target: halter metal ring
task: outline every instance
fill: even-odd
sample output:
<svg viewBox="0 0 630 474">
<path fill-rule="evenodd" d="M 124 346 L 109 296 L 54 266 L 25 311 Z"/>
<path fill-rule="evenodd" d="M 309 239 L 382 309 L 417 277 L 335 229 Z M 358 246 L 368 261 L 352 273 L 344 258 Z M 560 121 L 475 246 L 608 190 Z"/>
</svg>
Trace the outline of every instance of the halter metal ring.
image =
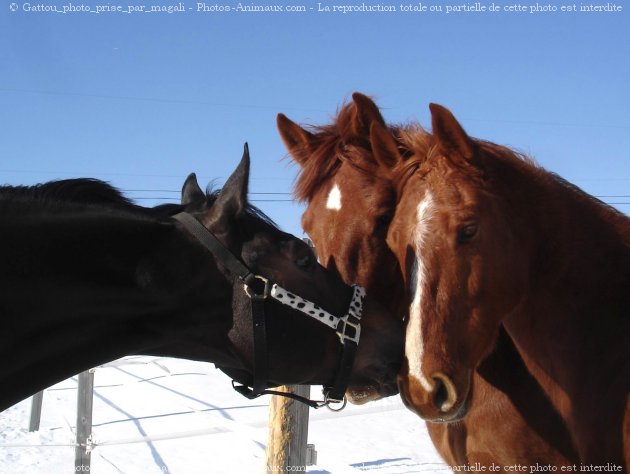
<svg viewBox="0 0 630 474">
<path fill-rule="evenodd" d="M 248 297 L 251 299 L 255 297 L 261 297 L 265 299 L 269 296 L 270 290 L 269 280 L 259 275 L 255 275 L 254 278 L 263 282 L 264 286 L 263 293 L 259 294 L 253 292 L 253 295 L 250 291 L 250 286 L 246 283 L 244 283 L 244 290 Z"/>
<path fill-rule="evenodd" d="M 347 404 L 347 399 L 345 395 L 344 395 L 342 400 L 330 399 L 326 393 L 324 400 L 324 405 L 330 410 L 334 412 L 339 412 L 343 410 L 346 406 Z M 337 408 L 334 408 L 330 406 L 333 404 L 341 404 L 341 406 Z"/>
</svg>

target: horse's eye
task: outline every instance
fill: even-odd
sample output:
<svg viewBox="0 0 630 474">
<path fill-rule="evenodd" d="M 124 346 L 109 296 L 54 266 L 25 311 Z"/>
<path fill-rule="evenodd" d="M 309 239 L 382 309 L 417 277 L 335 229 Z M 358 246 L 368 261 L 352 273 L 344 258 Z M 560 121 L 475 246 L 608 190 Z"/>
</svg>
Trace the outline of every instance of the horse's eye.
<svg viewBox="0 0 630 474">
<path fill-rule="evenodd" d="M 478 224 L 468 224 L 459 228 L 457 232 L 457 244 L 462 245 L 460 244 L 465 244 L 469 242 L 476 236 L 478 229 Z"/>
<path fill-rule="evenodd" d="M 295 262 L 297 266 L 303 269 L 308 269 L 312 266 L 313 262 L 313 261 L 311 257 L 312 256 L 306 255 L 305 256 L 298 258 Z"/>
</svg>

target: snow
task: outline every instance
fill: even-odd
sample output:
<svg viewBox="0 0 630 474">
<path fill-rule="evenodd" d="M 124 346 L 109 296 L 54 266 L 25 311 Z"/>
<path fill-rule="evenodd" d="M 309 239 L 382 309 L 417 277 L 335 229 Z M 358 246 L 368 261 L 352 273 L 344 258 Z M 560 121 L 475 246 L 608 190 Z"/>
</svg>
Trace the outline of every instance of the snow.
<svg viewBox="0 0 630 474">
<path fill-rule="evenodd" d="M 175 359 L 133 356 L 99 368 L 95 372 L 93 427 L 94 447 L 91 458 L 91 472 L 102 474 L 253 473 L 265 472 L 265 445 L 267 441 L 268 396 L 250 401 L 233 391 L 229 379 L 211 364 Z M 316 445 L 317 465 L 307 467 L 307 472 L 314 474 L 372 472 L 383 474 L 428 472 L 443 473 L 452 472 L 442 462 L 432 445 L 423 422 L 404 407 L 398 396 L 359 406 L 349 406 L 338 414 L 326 409 L 310 410 L 308 442 Z M 47 389 L 44 394 L 41 426 L 38 432 L 28 433 L 31 400 L 27 399 L 0 414 L 0 474 L 41 474 L 73 472 L 78 378 L 74 377 Z M 319 396 L 319 387 L 312 387 L 312 396 Z"/>
</svg>

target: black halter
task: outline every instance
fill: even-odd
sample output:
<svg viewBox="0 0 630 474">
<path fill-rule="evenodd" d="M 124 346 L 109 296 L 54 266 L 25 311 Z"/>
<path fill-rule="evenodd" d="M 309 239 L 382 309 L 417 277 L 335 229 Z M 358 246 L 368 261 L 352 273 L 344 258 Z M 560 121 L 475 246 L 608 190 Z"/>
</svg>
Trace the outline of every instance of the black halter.
<svg viewBox="0 0 630 474">
<path fill-rule="evenodd" d="M 232 384 L 235 390 L 251 400 L 267 393 L 295 399 L 315 408 L 336 403 L 343 404 L 338 410 L 342 410 L 346 402 L 345 395 L 360 336 L 360 320 L 362 312 L 362 302 L 366 290 L 353 284 L 353 295 L 347 315 L 340 317 L 332 315 L 311 302 L 293 294 L 265 278 L 254 273 L 242 262 L 193 216 L 187 213 L 179 213 L 173 217 L 207 249 L 234 275 L 244 284 L 244 290 L 250 299 L 253 325 L 254 356 L 253 383 L 251 388 L 247 385 L 239 385 L 233 379 Z M 289 306 L 326 325 L 335 330 L 340 339 L 342 350 L 339 367 L 332 385 L 324 387 L 324 401 L 314 401 L 298 395 L 267 389 L 267 347 L 264 302 L 270 298 Z"/>
</svg>

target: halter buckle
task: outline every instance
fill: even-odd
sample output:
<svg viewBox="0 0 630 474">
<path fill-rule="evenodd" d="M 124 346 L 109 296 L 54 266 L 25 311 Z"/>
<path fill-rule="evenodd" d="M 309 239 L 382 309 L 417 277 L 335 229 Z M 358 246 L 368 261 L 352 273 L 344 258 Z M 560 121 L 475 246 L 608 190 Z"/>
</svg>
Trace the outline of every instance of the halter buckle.
<svg viewBox="0 0 630 474">
<path fill-rule="evenodd" d="M 259 275 L 254 275 L 253 278 L 248 278 L 250 284 L 248 284 L 245 280 L 244 285 L 244 290 L 247 295 L 250 299 L 266 299 L 270 296 L 271 286 L 268 279 L 263 277 Z M 254 289 L 250 285 L 255 280 L 260 280 L 263 284 L 263 289 L 262 293 L 256 293 Z"/>
<path fill-rule="evenodd" d="M 341 320 L 340 323 L 342 323 L 343 327 L 341 330 L 337 329 L 337 334 L 340 339 L 342 346 L 347 341 L 351 341 L 358 345 L 359 342 L 361 329 L 360 325 L 360 321 L 356 324 L 351 322 L 347 320 Z M 348 327 L 353 328 L 353 334 L 347 334 Z"/>
</svg>

